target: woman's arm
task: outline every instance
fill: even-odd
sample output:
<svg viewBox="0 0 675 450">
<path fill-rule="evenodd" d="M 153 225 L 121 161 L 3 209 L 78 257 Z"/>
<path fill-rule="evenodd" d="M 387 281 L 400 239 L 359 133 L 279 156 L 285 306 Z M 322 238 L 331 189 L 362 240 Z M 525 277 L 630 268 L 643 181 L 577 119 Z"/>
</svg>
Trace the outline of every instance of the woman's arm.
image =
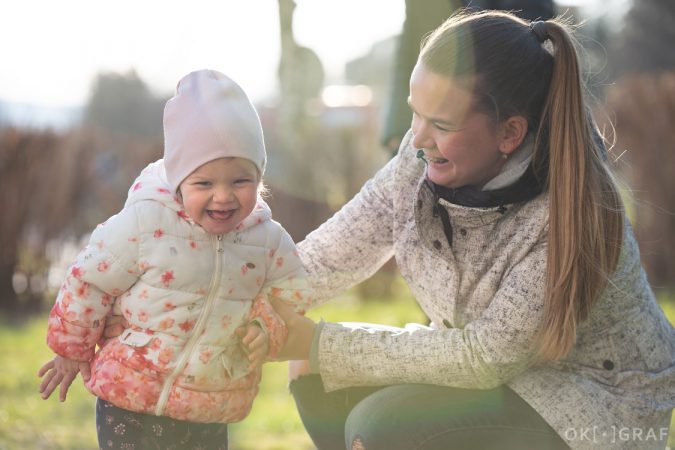
<svg viewBox="0 0 675 450">
<path fill-rule="evenodd" d="M 368 278 L 393 256 L 393 188 L 399 156 L 393 159 L 362 187 L 360 192 L 332 217 L 316 230 L 309 234 L 305 240 L 298 244 L 300 257 L 308 273 L 310 283 L 314 291 L 315 301 L 325 300 Z"/>
<path fill-rule="evenodd" d="M 479 319 L 468 324 L 464 328 L 434 329 L 415 324 L 401 329 L 365 324 L 322 323 L 318 340 L 318 356 L 319 368 L 326 390 L 355 386 L 419 383 L 469 388 L 488 389 L 500 385 L 522 372 L 534 363 L 535 338 L 543 311 L 546 247 L 543 241 L 508 273 L 490 305 Z M 298 359 L 306 359 L 311 347 L 305 340 L 313 338 L 317 326 L 307 318 L 291 317 L 288 311 L 283 311 L 274 304 L 276 310 L 287 323 L 289 330 L 289 344 L 280 355 Z"/>
</svg>

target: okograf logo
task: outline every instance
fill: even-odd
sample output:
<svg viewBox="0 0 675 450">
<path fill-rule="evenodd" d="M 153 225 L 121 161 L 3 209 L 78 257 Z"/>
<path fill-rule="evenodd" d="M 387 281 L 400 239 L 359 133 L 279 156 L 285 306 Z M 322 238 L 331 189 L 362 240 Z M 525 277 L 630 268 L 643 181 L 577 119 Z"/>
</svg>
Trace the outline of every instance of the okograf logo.
<svg viewBox="0 0 675 450">
<path fill-rule="evenodd" d="M 621 426 L 612 425 L 611 427 L 602 427 L 596 426 L 576 428 L 568 428 L 564 434 L 564 438 L 572 442 L 577 442 L 581 441 L 595 443 L 604 443 L 639 442 L 661 442 L 665 443 L 668 437 L 668 427 L 656 428 L 648 428 Z"/>
</svg>

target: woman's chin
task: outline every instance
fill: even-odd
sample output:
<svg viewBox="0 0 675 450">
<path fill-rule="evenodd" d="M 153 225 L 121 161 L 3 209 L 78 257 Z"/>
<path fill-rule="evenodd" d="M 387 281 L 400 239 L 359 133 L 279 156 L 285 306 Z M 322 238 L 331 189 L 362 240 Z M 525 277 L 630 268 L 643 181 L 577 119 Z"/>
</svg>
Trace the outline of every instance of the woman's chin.
<svg viewBox="0 0 675 450">
<path fill-rule="evenodd" d="M 455 187 L 453 182 L 454 178 L 449 174 L 432 170 L 427 171 L 427 178 L 435 184 L 438 185 L 451 188 Z"/>
</svg>

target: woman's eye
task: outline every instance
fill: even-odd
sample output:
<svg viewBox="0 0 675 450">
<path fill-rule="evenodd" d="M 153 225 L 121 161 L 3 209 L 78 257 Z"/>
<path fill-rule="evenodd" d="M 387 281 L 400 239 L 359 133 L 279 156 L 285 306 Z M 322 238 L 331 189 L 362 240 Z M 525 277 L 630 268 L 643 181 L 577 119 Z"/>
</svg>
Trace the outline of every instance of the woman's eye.
<svg viewBox="0 0 675 450">
<path fill-rule="evenodd" d="M 434 127 L 438 130 L 442 132 L 449 132 L 454 131 L 450 129 L 439 125 L 438 124 L 434 124 Z"/>
</svg>

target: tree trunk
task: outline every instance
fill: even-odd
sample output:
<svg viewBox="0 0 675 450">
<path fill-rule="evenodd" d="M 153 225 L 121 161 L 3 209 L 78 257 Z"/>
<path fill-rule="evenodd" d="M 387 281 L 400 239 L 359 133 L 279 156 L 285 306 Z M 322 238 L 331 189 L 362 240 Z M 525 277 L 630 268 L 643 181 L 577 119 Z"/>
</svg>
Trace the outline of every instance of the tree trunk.
<svg viewBox="0 0 675 450">
<path fill-rule="evenodd" d="M 9 313 L 16 313 L 19 308 L 19 302 L 18 297 L 14 291 L 12 280 L 15 267 L 15 263 L 8 263 L 0 258 L 0 313 L 4 316 Z"/>
</svg>

